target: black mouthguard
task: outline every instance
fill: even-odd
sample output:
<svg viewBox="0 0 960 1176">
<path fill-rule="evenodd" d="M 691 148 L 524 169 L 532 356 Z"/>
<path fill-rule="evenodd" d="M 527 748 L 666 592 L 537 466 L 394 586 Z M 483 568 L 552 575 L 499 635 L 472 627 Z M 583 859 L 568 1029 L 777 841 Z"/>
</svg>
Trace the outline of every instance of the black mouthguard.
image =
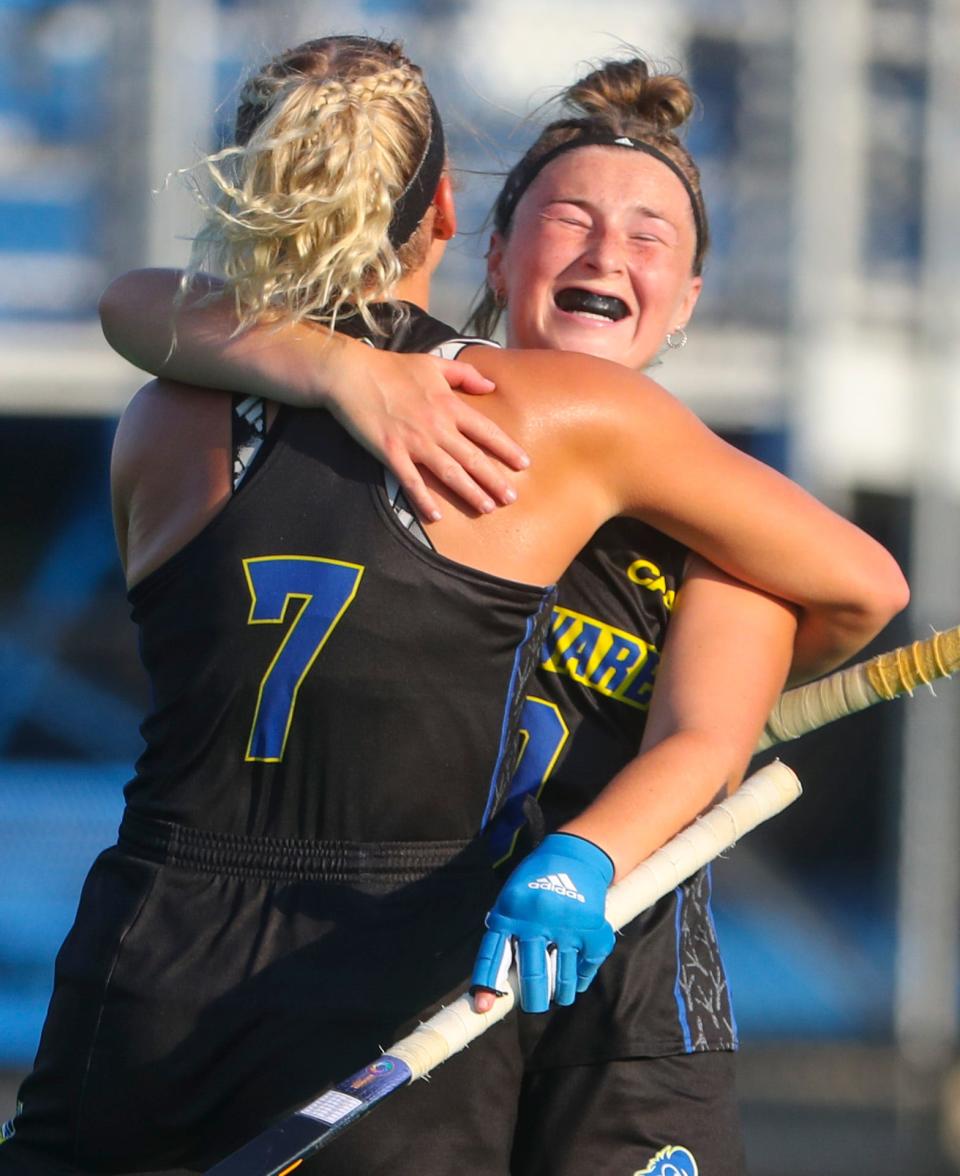
<svg viewBox="0 0 960 1176">
<path fill-rule="evenodd" d="M 555 298 L 556 305 L 562 310 L 570 312 L 580 311 L 599 315 L 614 321 L 619 321 L 630 313 L 626 304 L 620 299 L 614 296 L 607 296 L 576 288 L 569 288 L 560 291 Z"/>
</svg>

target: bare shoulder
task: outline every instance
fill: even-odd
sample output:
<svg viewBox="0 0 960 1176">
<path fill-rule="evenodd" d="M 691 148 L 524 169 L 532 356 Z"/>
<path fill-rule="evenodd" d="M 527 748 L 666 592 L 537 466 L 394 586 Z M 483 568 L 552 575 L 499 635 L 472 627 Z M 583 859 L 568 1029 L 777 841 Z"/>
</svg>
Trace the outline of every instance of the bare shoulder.
<svg viewBox="0 0 960 1176">
<path fill-rule="evenodd" d="M 536 458 L 538 450 L 575 468 L 577 462 L 590 466 L 592 482 L 609 487 L 620 509 L 627 509 L 642 478 L 632 474 L 638 452 L 653 464 L 699 440 L 709 431 L 690 410 L 649 377 L 607 360 L 570 352 L 503 350 L 471 348 L 466 358 L 498 386 L 495 394 L 481 398 L 475 405 L 491 415 Z"/>
<path fill-rule="evenodd" d="M 163 559 L 224 504 L 231 494 L 230 428 L 230 395 L 163 380 L 154 380 L 142 387 L 129 402 L 118 424 L 111 460 L 111 486 L 117 538 L 131 584 Z"/>
<path fill-rule="evenodd" d="M 687 410 L 663 388 L 648 377 L 610 361 L 577 353 L 540 350 L 501 350 L 475 346 L 462 356 L 496 382 L 498 392 L 521 412 L 528 411 L 541 422 L 555 417 L 600 429 L 610 425 L 622 430 L 649 419 L 651 414 L 688 415 Z"/>
<path fill-rule="evenodd" d="M 115 437 L 112 462 L 114 475 L 128 468 L 134 473 L 156 465 L 163 469 L 166 462 L 181 455 L 185 461 L 201 447 L 218 446 L 227 444 L 230 425 L 230 395 L 157 378 L 142 386 L 131 399 L 121 415 Z"/>
<path fill-rule="evenodd" d="M 230 394 L 201 388 L 167 379 L 159 378 L 148 382 L 134 394 L 121 415 L 117 435 L 131 445 L 143 440 L 179 430 L 210 427 L 229 419 Z"/>
</svg>

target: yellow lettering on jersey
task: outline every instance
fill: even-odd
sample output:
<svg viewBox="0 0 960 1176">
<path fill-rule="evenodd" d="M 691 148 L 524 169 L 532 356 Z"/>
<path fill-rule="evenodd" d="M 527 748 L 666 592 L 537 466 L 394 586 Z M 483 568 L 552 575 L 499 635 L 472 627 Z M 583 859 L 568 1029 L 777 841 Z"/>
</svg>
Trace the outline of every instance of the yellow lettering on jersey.
<svg viewBox="0 0 960 1176">
<path fill-rule="evenodd" d="M 641 558 L 634 561 L 627 570 L 627 576 L 631 581 L 639 586 L 662 594 L 665 608 L 669 611 L 674 605 L 676 593 L 674 589 L 668 589 L 665 577 L 659 568 L 650 561 Z"/>
<path fill-rule="evenodd" d="M 659 660 L 659 652 L 655 646 L 635 635 L 580 613 L 559 606 L 554 609 L 552 623 L 545 642 L 541 668 L 568 677 L 601 694 L 642 710 L 647 709 Z"/>
</svg>

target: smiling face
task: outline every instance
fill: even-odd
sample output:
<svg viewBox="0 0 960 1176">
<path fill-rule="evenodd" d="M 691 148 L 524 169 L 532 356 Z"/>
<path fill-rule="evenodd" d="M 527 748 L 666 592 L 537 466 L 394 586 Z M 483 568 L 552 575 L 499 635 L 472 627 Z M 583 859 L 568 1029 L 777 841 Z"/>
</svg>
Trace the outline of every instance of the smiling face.
<svg viewBox="0 0 960 1176">
<path fill-rule="evenodd" d="M 702 280 L 691 273 L 696 237 L 692 208 L 682 183 L 665 164 L 641 152 L 619 147 L 589 146 L 567 151 L 545 166 L 521 198 L 514 214 L 508 238 L 494 237 L 488 268 L 490 287 L 506 297 L 507 341 L 512 347 L 559 349 L 586 353 L 637 368 L 648 365 L 663 345 L 666 335 L 687 323 L 699 294 Z"/>
</svg>

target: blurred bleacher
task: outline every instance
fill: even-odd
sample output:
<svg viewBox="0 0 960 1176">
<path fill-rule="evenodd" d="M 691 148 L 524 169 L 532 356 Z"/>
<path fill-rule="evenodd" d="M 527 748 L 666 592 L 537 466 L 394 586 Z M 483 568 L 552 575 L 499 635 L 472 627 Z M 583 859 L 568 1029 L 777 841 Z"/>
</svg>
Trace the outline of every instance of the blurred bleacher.
<svg viewBox="0 0 960 1176">
<path fill-rule="evenodd" d="M 582 16 L 584 34 L 563 38 L 550 4 L 356 2 L 329 25 L 329 7 L 313 0 L 278 7 L 266 0 L 0 0 L 0 496 L 4 558 L 0 574 L 0 1070 L 15 1074 L 30 1064 L 51 981 L 53 961 L 89 862 L 115 835 L 123 785 L 137 752 L 144 691 L 112 542 L 106 475 L 112 423 L 140 376 L 104 348 L 95 320 L 96 298 L 110 275 L 140 264 L 183 261 L 186 201 L 172 191 L 155 196 L 165 174 L 226 134 L 237 81 L 246 65 L 278 47 L 323 31 L 399 32 L 426 71 L 448 117 L 454 162 L 463 169 L 462 238 L 451 249 L 437 300 L 451 319 L 461 318 L 480 279 L 485 214 L 501 175 L 531 136 L 514 91 L 503 103 L 477 64 L 500 54 L 534 104 L 576 75 L 582 60 L 616 52 L 618 39 L 687 66 L 703 104 L 689 141 L 702 166 L 715 243 L 689 347 L 654 374 L 747 449 L 800 475 L 910 561 L 916 454 L 906 426 L 918 413 L 918 380 L 936 384 L 934 328 L 960 322 L 954 303 L 925 314 L 925 221 L 931 214 L 929 108 L 934 85 L 932 15 L 957 10 L 951 0 L 845 0 L 843 10 L 819 0 L 679 0 L 672 6 L 640 0 L 563 7 Z M 812 738 L 786 754 L 808 789 L 796 810 L 743 845 L 717 869 L 717 917 L 747 1052 L 744 1089 L 759 1175 L 784 1176 L 850 1171 L 861 1132 L 865 1170 L 926 1176 L 949 1170 L 937 1156 L 938 1084 L 910 1102 L 896 1045 L 897 858 L 903 706 Z M 815 1140 L 845 1107 L 855 1123 L 829 1162 Z M 913 1139 L 912 1114 L 930 1147 L 913 1166 L 887 1138 Z M 917 624 L 944 623 L 937 600 L 925 593 Z M 792 1113 L 798 1136 L 788 1159 L 776 1159 Z M 956 691 L 944 686 L 942 702 L 918 701 L 957 716 Z M 884 642 L 921 635 L 911 617 Z M 0 1083 L 0 1119 L 11 1107 Z M 915 371 L 919 338 L 927 365 Z"/>
<path fill-rule="evenodd" d="M 102 217 L 107 206 L 103 171 L 98 167 L 98 153 L 107 132 L 105 92 L 111 24 L 104 6 L 95 4 L 50 4 L 35 0 L 3 0 L 0 7 L 0 315 L 9 318 L 90 318 L 107 273 L 98 243 L 103 237 Z"/>
</svg>

